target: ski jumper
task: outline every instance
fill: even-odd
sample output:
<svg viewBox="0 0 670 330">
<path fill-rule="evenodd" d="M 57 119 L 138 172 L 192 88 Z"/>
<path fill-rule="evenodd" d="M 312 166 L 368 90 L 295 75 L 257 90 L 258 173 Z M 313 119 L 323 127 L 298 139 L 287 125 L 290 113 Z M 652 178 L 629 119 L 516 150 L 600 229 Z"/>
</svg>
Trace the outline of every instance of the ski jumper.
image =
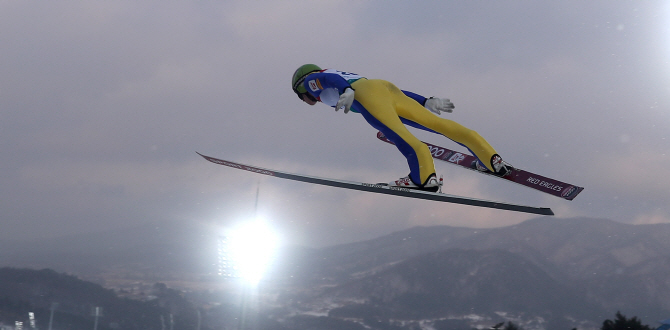
<svg viewBox="0 0 670 330">
<path fill-rule="evenodd" d="M 491 157 L 497 153 L 478 133 L 450 120 L 439 117 L 423 107 L 427 98 L 411 92 L 403 91 L 388 81 L 377 79 L 367 79 L 356 74 L 329 69 L 309 74 L 305 79 L 303 83 L 307 91 L 318 100 L 333 107 L 337 102 L 337 98 L 347 88 L 352 88 L 355 93 L 351 111 L 360 113 L 370 125 L 382 132 L 386 137 L 394 143 L 407 160 L 410 170 L 410 179 L 418 185 L 423 185 L 436 172 L 429 147 L 409 132 L 405 125 L 440 134 L 468 148 L 479 160 L 481 164 L 491 171 L 495 172 L 490 163 Z"/>
</svg>

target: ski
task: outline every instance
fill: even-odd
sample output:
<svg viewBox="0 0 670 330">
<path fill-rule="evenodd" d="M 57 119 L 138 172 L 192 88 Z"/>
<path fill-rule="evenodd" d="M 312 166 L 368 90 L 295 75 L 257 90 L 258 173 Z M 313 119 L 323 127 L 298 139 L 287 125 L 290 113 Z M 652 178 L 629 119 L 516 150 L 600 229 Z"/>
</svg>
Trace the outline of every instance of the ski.
<svg viewBox="0 0 670 330">
<path fill-rule="evenodd" d="M 553 211 L 549 208 L 535 207 L 505 203 L 438 193 L 429 192 L 398 187 L 392 187 L 382 184 L 375 184 L 355 182 L 317 177 L 290 173 L 257 167 L 211 157 L 198 153 L 202 157 L 206 160 L 216 164 L 270 176 L 286 179 L 329 186 L 370 192 L 391 195 L 452 203 L 498 209 L 543 215 L 554 215 Z"/>
<path fill-rule="evenodd" d="M 584 188 L 529 172 L 521 169 L 515 168 L 510 175 L 502 177 L 494 175 L 489 171 L 481 171 L 477 169 L 477 158 L 473 156 L 424 142 L 430 149 L 433 158 L 447 162 L 451 164 L 472 170 L 522 185 L 554 196 L 568 200 L 573 200 Z M 377 138 L 387 143 L 394 144 L 382 132 L 377 132 Z"/>
</svg>

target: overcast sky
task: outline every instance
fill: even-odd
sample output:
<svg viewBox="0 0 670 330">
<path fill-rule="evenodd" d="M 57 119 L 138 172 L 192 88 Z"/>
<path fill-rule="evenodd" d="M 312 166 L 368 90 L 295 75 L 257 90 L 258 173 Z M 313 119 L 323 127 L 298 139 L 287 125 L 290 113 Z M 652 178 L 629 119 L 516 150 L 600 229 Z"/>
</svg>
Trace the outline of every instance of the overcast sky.
<svg viewBox="0 0 670 330">
<path fill-rule="evenodd" d="M 233 161 L 295 173 L 366 182 L 389 182 L 409 173 L 404 157 L 392 146 L 376 141 L 376 131 L 358 114 L 337 112 L 321 103 L 311 107 L 299 101 L 290 88 L 290 76 L 299 65 L 309 63 L 391 81 L 403 89 L 424 95 L 450 98 L 457 105 L 453 114 L 442 114 L 482 134 L 507 161 L 520 168 L 586 187 L 574 201 L 567 201 L 439 162 L 436 170 L 445 177 L 445 193 L 552 208 L 556 219 L 585 216 L 636 224 L 670 222 L 670 4 L 666 1 L 282 1 L 2 1 L 0 10 L 0 239 L 33 239 L 127 227 L 148 221 L 180 221 L 225 227 L 253 216 L 257 186 L 260 190 L 257 213 L 272 223 L 285 243 L 318 246 L 357 241 L 420 225 L 494 227 L 515 224 L 535 217 L 519 213 L 395 197 L 287 181 L 215 165 L 202 160 L 194 151 Z M 423 140 L 460 150 L 454 143 L 438 135 L 414 131 Z"/>
</svg>

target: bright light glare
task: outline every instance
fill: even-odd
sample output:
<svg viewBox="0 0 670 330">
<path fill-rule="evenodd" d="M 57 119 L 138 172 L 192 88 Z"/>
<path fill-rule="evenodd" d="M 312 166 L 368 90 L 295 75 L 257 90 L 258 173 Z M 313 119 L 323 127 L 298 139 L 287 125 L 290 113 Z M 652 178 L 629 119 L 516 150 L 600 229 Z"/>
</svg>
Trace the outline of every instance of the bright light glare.
<svg viewBox="0 0 670 330">
<path fill-rule="evenodd" d="M 232 262 L 237 270 L 240 277 L 251 283 L 258 283 L 272 260 L 278 241 L 276 234 L 268 224 L 260 220 L 255 220 L 243 224 L 236 229 L 232 231 L 229 237 L 229 244 Z"/>
</svg>

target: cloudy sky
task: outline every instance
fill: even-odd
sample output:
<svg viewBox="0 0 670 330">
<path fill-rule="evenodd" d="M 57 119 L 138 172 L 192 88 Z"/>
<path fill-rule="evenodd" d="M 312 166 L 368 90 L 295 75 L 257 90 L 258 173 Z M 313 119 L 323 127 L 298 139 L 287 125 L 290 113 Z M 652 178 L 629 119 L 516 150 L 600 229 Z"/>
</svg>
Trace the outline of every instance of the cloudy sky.
<svg viewBox="0 0 670 330">
<path fill-rule="evenodd" d="M 531 1 L 56 1 L 50 2 L 0 1 L 0 239 L 32 239 L 126 227 L 149 221 L 181 221 L 226 227 L 259 213 L 271 222 L 285 243 L 321 246 L 371 238 L 413 226 L 439 224 L 474 227 L 506 226 L 534 218 L 526 214 L 357 192 L 266 177 L 208 163 L 196 155 L 196 151 L 216 157 L 289 172 L 367 182 L 389 182 L 409 173 L 404 159 L 394 147 L 375 140 L 376 131 L 355 113 L 343 114 L 321 104 L 311 107 L 299 101 L 290 89 L 290 76 L 299 65 L 309 63 L 391 81 L 401 88 L 427 96 L 449 97 L 456 105 L 455 113 L 443 115 L 481 133 L 507 161 L 518 167 L 585 187 L 580 197 L 570 202 L 438 162 L 437 172 L 444 175 L 446 193 L 552 208 L 559 219 L 580 216 L 606 218 L 631 224 L 670 222 L 670 5 L 665 1 L 562 1 L 558 3 Z M 442 136 L 417 131 L 420 139 L 461 150 Z M 255 205 L 257 186 L 260 191 L 257 211 Z"/>
</svg>

